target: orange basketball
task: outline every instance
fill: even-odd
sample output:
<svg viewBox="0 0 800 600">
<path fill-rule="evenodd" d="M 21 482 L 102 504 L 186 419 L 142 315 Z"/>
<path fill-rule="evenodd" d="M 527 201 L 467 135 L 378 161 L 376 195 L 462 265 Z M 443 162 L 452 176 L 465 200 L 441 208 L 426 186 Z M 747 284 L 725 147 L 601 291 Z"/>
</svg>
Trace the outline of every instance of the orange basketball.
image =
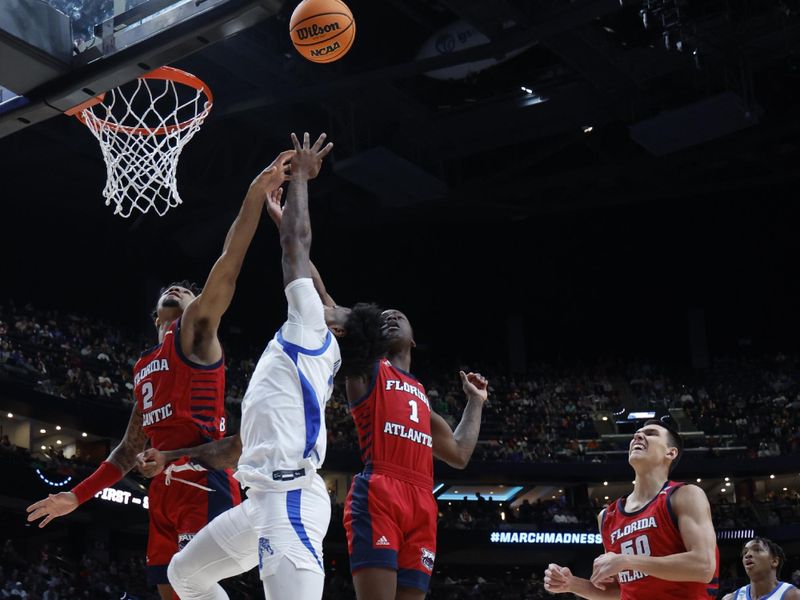
<svg viewBox="0 0 800 600">
<path fill-rule="evenodd" d="M 339 0 L 303 0 L 295 9 L 290 20 L 290 36 L 293 44 L 300 54 L 310 61 L 321 63 L 333 62 L 346 54 L 352 45 L 355 37 L 355 23 L 349 7 Z"/>
</svg>

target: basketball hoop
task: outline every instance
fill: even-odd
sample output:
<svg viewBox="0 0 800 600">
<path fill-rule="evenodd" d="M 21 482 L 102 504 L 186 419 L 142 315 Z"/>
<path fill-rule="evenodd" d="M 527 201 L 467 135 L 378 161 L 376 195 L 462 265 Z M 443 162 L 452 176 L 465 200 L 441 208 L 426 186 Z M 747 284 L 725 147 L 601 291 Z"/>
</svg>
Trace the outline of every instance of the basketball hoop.
<svg viewBox="0 0 800 600">
<path fill-rule="evenodd" d="M 107 206 L 115 204 L 115 214 L 128 218 L 135 208 L 145 214 L 152 208 L 161 217 L 170 209 L 182 203 L 177 187 L 177 163 L 182 150 L 197 132 L 211 110 L 213 97 L 207 85 L 193 75 L 178 69 L 164 66 L 144 75 L 133 82 L 111 90 L 66 112 L 86 125 L 99 142 L 107 170 L 107 179 L 103 194 Z"/>
</svg>

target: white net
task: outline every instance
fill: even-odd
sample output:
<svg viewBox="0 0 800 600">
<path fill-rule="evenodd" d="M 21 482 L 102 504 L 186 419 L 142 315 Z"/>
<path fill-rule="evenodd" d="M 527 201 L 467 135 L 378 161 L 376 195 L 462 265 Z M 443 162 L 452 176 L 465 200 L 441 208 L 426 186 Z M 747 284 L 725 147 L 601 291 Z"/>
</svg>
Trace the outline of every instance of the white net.
<svg viewBox="0 0 800 600">
<path fill-rule="evenodd" d="M 162 77 L 153 73 L 127 85 L 108 91 L 101 102 L 83 110 L 78 115 L 100 143 L 107 171 L 107 179 L 103 194 L 106 206 L 115 205 L 114 214 L 127 218 L 136 210 L 145 213 L 152 209 L 160 216 L 182 202 L 177 186 L 177 168 L 180 155 L 184 147 L 196 133 L 209 113 L 212 105 L 211 95 L 201 82 L 188 73 L 178 72 L 190 78 L 189 82 Z"/>
</svg>

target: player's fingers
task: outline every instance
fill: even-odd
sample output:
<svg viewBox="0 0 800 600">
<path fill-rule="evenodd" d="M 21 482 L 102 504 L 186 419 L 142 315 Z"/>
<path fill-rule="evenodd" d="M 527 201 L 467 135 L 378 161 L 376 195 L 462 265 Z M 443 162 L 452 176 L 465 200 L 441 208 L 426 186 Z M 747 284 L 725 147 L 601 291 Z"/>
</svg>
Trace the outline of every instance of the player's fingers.
<svg viewBox="0 0 800 600">
<path fill-rule="evenodd" d="M 291 133 L 291 138 L 294 148 L 295 151 L 300 151 L 301 147 L 298 139 L 294 132 Z"/>
<path fill-rule="evenodd" d="M 34 511 L 27 516 L 27 521 L 30 522 L 37 520 L 48 513 L 47 509 L 39 508 Z"/>
<path fill-rule="evenodd" d="M 327 136 L 327 134 L 323 132 L 319 136 L 311 148 L 314 152 L 319 152 L 319 151 Z"/>
<path fill-rule="evenodd" d="M 275 191 L 275 202 L 279 204 L 281 200 L 283 193 L 283 189 L 284 188 L 280 187 Z"/>
<path fill-rule="evenodd" d="M 295 149 L 286 150 L 281 152 L 276 158 L 273 164 L 286 164 L 296 153 Z"/>
<path fill-rule="evenodd" d="M 320 159 L 324 158 L 330 153 L 333 148 L 334 144 L 330 141 L 317 155 Z"/>
<path fill-rule="evenodd" d="M 302 148 L 305 149 L 309 149 L 310 143 L 310 135 L 308 132 L 304 132 L 303 139 L 303 144 Z"/>
<path fill-rule="evenodd" d="M 39 524 L 39 528 L 43 528 L 44 527 L 54 519 L 56 515 L 52 514 L 50 514 Z"/>
</svg>

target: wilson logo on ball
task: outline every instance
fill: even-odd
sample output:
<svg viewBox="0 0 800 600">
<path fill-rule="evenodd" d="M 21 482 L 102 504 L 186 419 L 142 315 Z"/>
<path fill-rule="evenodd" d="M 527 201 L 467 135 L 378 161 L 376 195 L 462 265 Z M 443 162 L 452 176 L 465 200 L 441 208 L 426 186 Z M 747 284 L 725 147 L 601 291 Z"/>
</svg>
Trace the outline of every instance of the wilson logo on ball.
<svg viewBox="0 0 800 600">
<path fill-rule="evenodd" d="M 352 47 L 355 35 L 355 22 L 350 8 L 340 0 L 303 0 L 296 7 L 292 14 L 289 25 L 290 38 L 295 48 L 304 58 L 317 63 L 328 63 L 336 61 L 346 54 Z"/>
<path fill-rule="evenodd" d="M 321 26 L 314 24 L 310 26 L 301 27 L 296 30 L 297 35 L 300 40 L 306 40 L 310 38 L 315 38 L 340 29 L 339 23 L 332 23 Z"/>
</svg>

